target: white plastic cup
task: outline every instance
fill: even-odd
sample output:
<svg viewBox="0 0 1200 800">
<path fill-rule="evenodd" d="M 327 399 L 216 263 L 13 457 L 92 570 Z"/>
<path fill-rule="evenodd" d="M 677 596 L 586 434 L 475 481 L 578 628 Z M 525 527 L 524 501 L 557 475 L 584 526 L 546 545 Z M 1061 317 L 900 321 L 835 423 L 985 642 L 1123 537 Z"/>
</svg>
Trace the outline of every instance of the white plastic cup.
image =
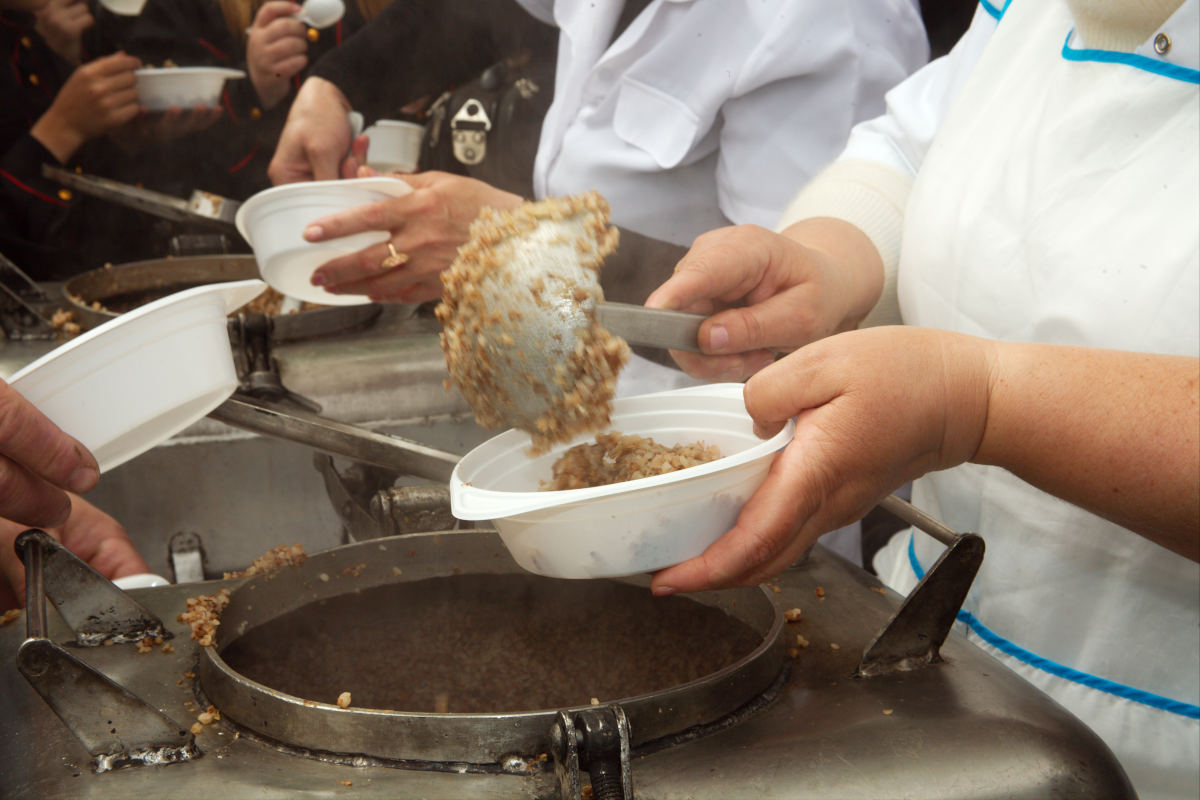
<svg viewBox="0 0 1200 800">
<path fill-rule="evenodd" d="M 379 120 L 365 131 L 369 141 L 367 160 L 367 165 L 381 173 L 414 173 L 417 168 L 426 127 L 416 123 L 394 120 Z"/>
</svg>

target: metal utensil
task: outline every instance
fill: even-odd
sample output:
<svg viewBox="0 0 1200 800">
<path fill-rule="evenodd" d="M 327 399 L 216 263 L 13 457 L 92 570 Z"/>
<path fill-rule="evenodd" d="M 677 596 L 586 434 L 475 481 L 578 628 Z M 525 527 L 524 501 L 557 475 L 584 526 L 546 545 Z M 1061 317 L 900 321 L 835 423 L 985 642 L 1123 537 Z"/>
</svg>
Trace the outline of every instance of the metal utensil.
<svg viewBox="0 0 1200 800">
<path fill-rule="evenodd" d="M 459 455 L 439 450 L 402 438 L 378 433 L 357 426 L 335 421 L 298 407 L 258 399 L 239 392 L 212 411 L 209 416 L 230 425 L 264 435 L 304 445 L 325 453 L 397 470 L 402 473 L 439 481 L 447 481 L 459 459 Z"/>
<path fill-rule="evenodd" d="M 648 308 L 631 304 L 606 302 L 595 305 L 595 311 L 600 322 L 612 333 L 619 336 L 632 345 L 644 346 L 693 352 L 701 352 L 697 340 L 700 325 L 706 317 L 699 314 Z"/>
<path fill-rule="evenodd" d="M 46 164 L 42 167 L 43 176 L 78 191 L 177 222 L 196 223 L 228 233 L 236 234 L 235 216 L 240 203 L 235 200 L 200 190 L 193 191 L 189 199 L 184 199 L 94 175 L 82 174 Z"/>
</svg>

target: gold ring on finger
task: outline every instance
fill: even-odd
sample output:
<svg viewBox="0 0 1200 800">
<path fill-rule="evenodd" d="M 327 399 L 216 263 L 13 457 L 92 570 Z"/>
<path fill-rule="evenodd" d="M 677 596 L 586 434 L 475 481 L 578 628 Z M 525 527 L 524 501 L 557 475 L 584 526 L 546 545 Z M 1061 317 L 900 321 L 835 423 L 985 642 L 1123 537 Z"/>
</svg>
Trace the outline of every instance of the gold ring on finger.
<svg viewBox="0 0 1200 800">
<path fill-rule="evenodd" d="M 392 243 L 388 242 L 387 246 L 390 254 L 381 261 L 381 268 L 386 269 L 391 269 L 405 264 L 410 259 L 407 254 L 398 252 Z"/>
</svg>

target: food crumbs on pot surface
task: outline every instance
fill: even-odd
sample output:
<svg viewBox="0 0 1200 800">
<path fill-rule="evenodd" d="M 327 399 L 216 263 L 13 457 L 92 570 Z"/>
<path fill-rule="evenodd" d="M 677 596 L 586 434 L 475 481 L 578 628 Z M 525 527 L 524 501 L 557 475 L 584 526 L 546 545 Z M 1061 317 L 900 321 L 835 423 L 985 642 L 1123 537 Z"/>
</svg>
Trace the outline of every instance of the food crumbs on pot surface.
<svg viewBox="0 0 1200 800">
<path fill-rule="evenodd" d="M 883 709 L 882 712 L 883 715 L 892 715 L 894 712 L 894 710 L 890 708 L 886 709 Z"/>
<path fill-rule="evenodd" d="M 225 579 L 271 574 L 285 566 L 299 566 L 308 558 L 301 544 L 296 543 L 292 545 L 279 545 L 269 550 L 263 555 L 254 560 L 248 568 L 240 571 L 223 573 Z"/>
<path fill-rule="evenodd" d="M 345 709 L 351 705 L 351 693 L 348 691 L 344 691 L 339 694 L 336 700 L 337 707 Z"/>
<path fill-rule="evenodd" d="M 0 617 L 0 628 L 13 622 L 20 617 L 22 612 L 21 609 L 7 609 Z"/>
<path fill-rule="evenodd" d="M 473 409 L 477 423 L 489 428 L 516 427 L 532 435 L 532 454 L 544 453 L 552 444 L 608 426 L 618 374 L 631 355 L 626 341 L 609 333 L 596 318 L 595 305 L 604 301 L 597 276 L 604 259 L 616 249 L 619 231 L 609 224 L 609 203 L 595 191 L 576 196 L 527 203 L 509 212 L 486 208 L 471 225 L 470 237 L 448 269 L 442 272 L 443 298 L 435 313 L 442 326 L 441 341 L 450 378 Z M 545 270 L 541 255 L 559 255 L 562 269 Z M 530 354 L 521 349 L 521 344 L 538 349 Z"/>
<path fill-rule="evenodd" d="M 815 587 L 815 594 L 819 599 L 824 599 L 826 595 L 825 590 L 820 586 Z"/>
<path fill-rule="evenodd" d="M 230 590 L 223 587 L 215 595 L 202 595 L 186 599 L 186 611 L 177 617 L 178 621 L 189 624 L 191 631 L 191 638 L 203 646 L 210 646 L 214 644 L 216 631 L 220 624 L 220 613 L 230 601 Z"/>
<path fill-rule="evenodd" d="M 636 435 L 624 435 L 618 432 L 596 434 L 595 443 L 585 443 L 569 448 L 554 463 L 552 469 L 553 478 L 549 481 L 541 481 L 541 491 L 553 491 L 601 486 L 664 474 L 716 460 L 722 456 L 717 446 L 707 446 L 702 442 L 666 447 L 649 438 Z"/>
<path fill-rule="evenodd" d="M 788 609 L 784 612 L 785 620 L 788 622 L 799 622 L 802 616 L 802 609 L 798 607 L 795 607 Z"/>
</svg>

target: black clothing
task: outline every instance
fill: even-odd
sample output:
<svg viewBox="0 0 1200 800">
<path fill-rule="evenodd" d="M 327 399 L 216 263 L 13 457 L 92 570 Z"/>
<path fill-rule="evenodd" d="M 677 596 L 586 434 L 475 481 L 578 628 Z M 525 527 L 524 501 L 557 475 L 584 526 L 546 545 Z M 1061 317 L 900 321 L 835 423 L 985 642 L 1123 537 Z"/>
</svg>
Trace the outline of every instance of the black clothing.
<svg viewBox="0 0 1200 800">
<path fill-rule="evenodd" d="M 136 162 L 128 165 L 125 177 L 114 175 L 108 177 L 185 198 L 197 189 L 240 200 L 271 186 L 266 172 L 295 93 L 316 60 L 337 47 L 365 23 L 356 3 L 350 1 L 343 19 L 326 30 L 310 30 L 308 50 L 309 67 L 292 78 L 293 90 L 270 109 L 262 108 L 246 68 L 245 39 L 230 32 L 217 0 L 150 0 L 138 17 L 123 17 L 99 8 L 95 14 L 97 23 L 85 36 L 85 50 L 92 57 L 122 50 L 141 59 L 145 66 L 204 66 L 240 69 L 247 73 L 246 78 L 227 80 L 221 99 L 226 115 L 209 128 L 169 142 L 156 142 L 144 148 Z"/>
<path fill-rule="evenodd" d="M 5 99 L 0 115 L 0 251 L 36 281 L 60 280 L 103 265 L 148 257 L 144 220 L 137 215 L 71 191 L 41 175 L 41 164 L 64 166 L 29 133 L 33 125 L 46 112 L 73 69 L 53 52 L 34 29 L 33 15 L 0 10 L 0 48 L 9 55 L 8 69 L 0 70 L 0 96 Z M 66 165 L 86 172 L 103 171 L 116 155 L 116 148 L 103 138 L 85 143 Z"/>
</svg>

